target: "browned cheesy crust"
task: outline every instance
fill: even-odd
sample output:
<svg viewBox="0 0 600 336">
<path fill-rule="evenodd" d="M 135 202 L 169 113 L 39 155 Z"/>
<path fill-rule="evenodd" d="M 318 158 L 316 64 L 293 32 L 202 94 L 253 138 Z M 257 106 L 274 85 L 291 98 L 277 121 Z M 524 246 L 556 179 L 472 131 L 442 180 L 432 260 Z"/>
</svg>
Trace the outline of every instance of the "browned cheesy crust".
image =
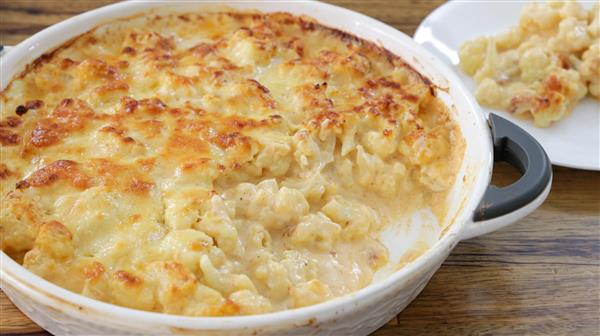
<svg viewBox="0 0 600 336">
<path fill-rule="evenodd" d="M 418 209 L 437 204 L 433 209 L 438 218 L 444 218 L 444 200 L 456 176 L 465 145 L 457 125 L 443 103 L 435 97 L 432 85 L 401 59 L 375 44 L 287 13 L 227 12 L 198 14 L 145 14 L 105 24 L 36 60 L 0 94 L 2 105 L 0 123 L 1 248 L 29 270 L 67 289 L 103 301 L 143 310 L 198 316 L 255 314 L 310 305 L 358 290 L 371 282 L 374 273 L 387 263 L 388 251 L 377 238 L 381 229 Z"/>
</svg>

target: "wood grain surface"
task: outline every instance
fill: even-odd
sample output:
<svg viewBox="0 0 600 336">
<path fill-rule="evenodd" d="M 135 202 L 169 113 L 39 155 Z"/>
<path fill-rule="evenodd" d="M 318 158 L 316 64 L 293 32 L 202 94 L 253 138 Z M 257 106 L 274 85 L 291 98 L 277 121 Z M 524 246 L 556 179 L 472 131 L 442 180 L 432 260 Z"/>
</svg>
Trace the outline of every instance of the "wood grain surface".
<svg viewBox="0 0 600 336">
<path fill-rule="evenodd" d="M 485 236 L 460 243 L 421 294 L 407 309 L 373 335 L 600 335 L 600 173 L 554 167 L 554 183 L 547 201 L 533 214 L 509 227 Z M 1 0 L 0 5 L 0 43 L 11 45 L 19 42 L 49 25 L 84 11 L 112 2 L 103 0 L 61 1 L 19 1 Z M 421 20 L 444 1 L 336 0 L 331 2 L 376 18 L 412 35 Z M 46 334 L 43 330 L 28 319 L 0 291 L 0 334 Z M 497 184 L 509 184 L 518 177 L 516 171 L 504 164 L 495 167 L 494 180 Z"/>
</svg>

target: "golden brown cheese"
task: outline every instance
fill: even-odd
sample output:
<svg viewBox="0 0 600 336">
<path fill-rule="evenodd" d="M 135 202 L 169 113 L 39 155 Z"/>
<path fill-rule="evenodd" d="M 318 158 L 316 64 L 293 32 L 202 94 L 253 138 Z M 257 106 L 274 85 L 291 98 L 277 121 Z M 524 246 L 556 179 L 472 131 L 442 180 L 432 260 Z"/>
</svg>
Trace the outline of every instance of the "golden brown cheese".
<svg viewBox="0 0 600 336">
<path fill-rule="evenodd" d="M 375 272 L 387 263 L 387 250 L 376 237 L 384 227 L 417 209 L 432 206 L 440 220 L 445 216 L 444 201 L 462 159 L 464 143 L 458 127 L 428 81 L 391 52 L 353 36 L 286 13 L 221 12 L 200 14 L 147 14 L 109 23 L 81 36 L 33 63 L 0 94 L 2 105 L 0 122 L 1 186 L 0 232 L 2 249 L 37 274 L 68 289 L 104 301 L 144 310 L 198 316 L 255 314 L 315 304 L 368 286 Z"/>
</svg>

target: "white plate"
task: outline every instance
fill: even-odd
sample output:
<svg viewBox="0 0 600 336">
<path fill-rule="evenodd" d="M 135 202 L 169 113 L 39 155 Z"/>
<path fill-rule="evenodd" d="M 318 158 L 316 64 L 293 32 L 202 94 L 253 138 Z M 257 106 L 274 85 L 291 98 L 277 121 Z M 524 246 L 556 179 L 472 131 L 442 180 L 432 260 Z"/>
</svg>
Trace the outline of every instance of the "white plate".
<svg viewBox="0 0 600 336">
<path fill-rule="evenodd" d="M 457 51 L 465 41 L 481 36 L 498 34 L 517 24 L 524 1 L 507 1 L 503 2 L 489 1 L 451 1 L 438 8 L 425 18 L 416 31 L 414 39 L 445 62 L 451 64 L 469 89 L 475 91 L 475 83 L 470 77 L 462 72 L 457 66 L 459 62 Z M 591 170 L 600 170 L 600 104 L 594 99 L 587 97 L 577 105 L 572 114 L 547 128 L 537 128 L 528 120 L 520 119 L 506 112 L 488 108 L 483 109 L 498 114 L 517 124 L 528 132 L 540 142 L 547 152 L 553 164 L 568 167 Z M 591 8 L 594 2 L 581 2 L 585 8 Z"/>
</svg>

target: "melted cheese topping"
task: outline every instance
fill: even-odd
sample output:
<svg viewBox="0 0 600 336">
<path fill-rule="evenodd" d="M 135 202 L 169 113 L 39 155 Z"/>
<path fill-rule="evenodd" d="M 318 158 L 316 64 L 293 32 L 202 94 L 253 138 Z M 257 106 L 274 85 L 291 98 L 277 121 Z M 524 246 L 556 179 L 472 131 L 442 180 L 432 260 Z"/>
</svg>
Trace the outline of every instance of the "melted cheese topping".
<svg viewBox="0 0 600 336">
<path fill-rule="evenodd" d="M 389 51 L 347 34 L 283 12 L 273 14 L 221 12 L 208 14 L 162 15 L 148 14 L 105 24 L 36 61 L 2 92 L 0 185 L 3 197 L 0 215 L 1 248 L 31 271 L 67 289 L 104 301 L 143 310 L 199 316 L 254 314 L 310 305 L 358 290 L 371 282 L 373 274 L 387 262 L 387 249 L 376 239 L 381 229 L 411 211 L 435 203 L 439 218 L 444 218 L 444 201 L 462 158 L 464 144 L 460 131 L 427 80 Z"/>
<path fill-rule="evenodd" d="M 523 116 L 532 118 L 537 127 L 546 127 L 569 115 L 578 102 L 588 93 L 600 100 L 600 9 L 597 3 L 593 9 L 587 12 L 575 1 L 549 1 L 542 4 L 532 2 L 523 8 L 519 24 L 503 34 L 493 37 L 484 37 L 469 41 L 462 45 L 459 52 L 460 66 L 464 72 L 472 76 L 477 83 L 476 96 L 479 102 L 486 106 L 502 109 Z"/>
</svg>

